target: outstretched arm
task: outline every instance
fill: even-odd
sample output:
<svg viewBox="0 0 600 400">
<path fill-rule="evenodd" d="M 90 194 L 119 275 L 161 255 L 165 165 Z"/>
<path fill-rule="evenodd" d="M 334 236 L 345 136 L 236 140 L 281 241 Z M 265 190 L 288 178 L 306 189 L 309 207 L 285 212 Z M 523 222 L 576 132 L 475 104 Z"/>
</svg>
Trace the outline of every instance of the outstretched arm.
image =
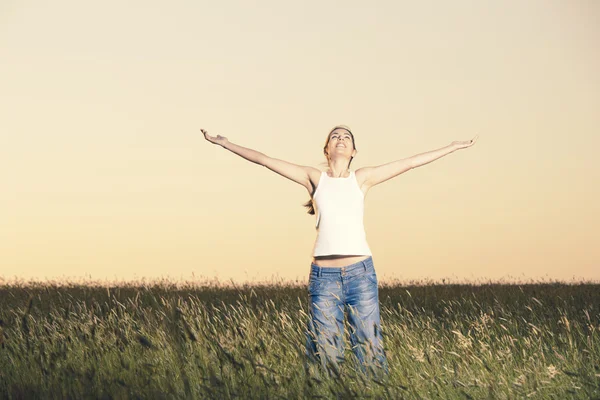
<svg viewBox="0 0 600 400">
<path fill-rule="evenodd" d="M 224 148 L 246 159 L 247 160 L 260 165 L 263 165 L 263 160 L 268 156 L 258 151 L 238 145 L 228 141 L 227 143 L 223 145 Z"/>
<path fill-rule="evenodd" d="M 315 168 L 295 164 L 282 160 L 270 157 L 261 152 L 232 143 L 225 137 L 219 135 L 215 136 L 210 136 L 205 130 L 201 129 L 206 139 L 213 143 L 218 144 L 230 151 L 252 162 L 263 166 L 307 188 L 308 191 L 311 192 L 311 185 L 309 175 L 309 171 Z"/>
<path fill-rule="evenodd" d="M 203 129 L 200 130 L 204 135 L 207 140 L 215 144 L 217 144 L 230 151 L 242 157 L 247 160 L 257 164 L 263 165 L 262 160 L 267 156 L 262 153 L 249 148 L 246 148 L 233 143 L 229 141 L 226 137 L 219 135 L 215 136 L 211 136 Z"/>
<path fill-rule="evenodd" d="M 395 161 L 382 165 L 374 167 L 366 167 L 366 184 L 371 187 L 388 180 L 409 170 L 429 163 L 455 151 L 464 148 L 472 146 L 476 142 L 478 135 L 470 141 L 457 141 L 453 142 L 449 145 L 439 149 L 419 154 L 413 156 L 408 158 Z"/>
<path fill-rule="evenodd" d="M 407 159 L 413 169 L 429 163 L 440 158 L 457 150 L 454 145 L 450 144 L 442 148 L 415 155 Z"/>
<path fill-rule="evenodd" d="M 472 140 L 468 141 L 454 141 L 449 145 L 439 149 L 432 151 L 424 153 L 418 154 L 407 159 L 414 168 L 424 165 L 440 158 L 448 154 L 460 149 L 465 148 L 472 146 L 476 142 L 479 135 L 476 135 Z"/>
</svg>

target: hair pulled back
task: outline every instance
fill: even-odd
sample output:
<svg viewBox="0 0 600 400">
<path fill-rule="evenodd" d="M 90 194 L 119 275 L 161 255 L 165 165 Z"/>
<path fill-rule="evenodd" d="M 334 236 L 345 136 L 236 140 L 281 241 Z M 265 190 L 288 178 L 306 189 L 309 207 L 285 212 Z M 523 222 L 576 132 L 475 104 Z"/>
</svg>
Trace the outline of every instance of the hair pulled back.
<svg viewBox="0 0 600 400">
<path fill-rule="evenodd" d="M 325 165 L 329 166 L 329 156 L 327 152 L 327 148 L 330 140 L 331 134 L 333 131 L 340 128 L 346 130 L 350 134 L 352 141 L 353 149 L 356 150 L 355 140 L 353 135 L 349 127 L 345 125 L 337 125 L 330 130 L 327 137 L 325 144 L 323 148 L 323 152 L 327 160 L 319 165 L 325 164 Z M 302 205 L 308 209 L 307 213 L 311 215 L 315 215 L 314 205 L 312 196 L 307 202 Z M 349 169 L 352 161 L 354 157 L 351 158 L 346 169 Z"/>
</svg>

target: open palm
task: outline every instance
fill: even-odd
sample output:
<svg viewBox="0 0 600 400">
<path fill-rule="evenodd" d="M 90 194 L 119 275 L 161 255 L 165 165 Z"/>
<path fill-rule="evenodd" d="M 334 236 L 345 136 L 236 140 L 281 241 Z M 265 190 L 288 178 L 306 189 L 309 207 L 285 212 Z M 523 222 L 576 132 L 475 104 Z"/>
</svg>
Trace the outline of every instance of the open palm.
<svg viewBox="0 0 600 400">
<path fill-rule="evenodd" d="M 474 145 L 477 140 L 479 136 L 480 135 L 476 135 L 472 140 L 468 141 L 456 141 L 452 142 L 452 145 L 456 147 L 458 149 L 466 148 L 471 146 Z"/>
<path fill-rule="evenodd" d="M 221 145 L 221 146 L 225 145 L 228 141 L 229 140 L 225 137 L 220 135 L 214 136 L 212 136 L 208 135 L 207 131 L 203 129 L 200 129 L 201 131 L 204 135 L 205 139 L 215 144 Z"/>
</svg>

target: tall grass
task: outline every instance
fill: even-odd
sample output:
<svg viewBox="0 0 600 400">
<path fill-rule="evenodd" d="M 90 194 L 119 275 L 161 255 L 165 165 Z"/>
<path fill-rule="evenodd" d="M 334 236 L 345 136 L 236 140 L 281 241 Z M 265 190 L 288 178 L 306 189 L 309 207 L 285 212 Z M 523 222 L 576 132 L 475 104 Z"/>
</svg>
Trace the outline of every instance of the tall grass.
<svg viewBox="0 0 600 400">
<path fill-rule="evenodd" d="M 529 283 L 525 284 L 380 284 L 381 324 L 390 370 L 389 380 L 381 381 L 358 374 L 349 346 L 339 376 L 331 380 L 304 370 L 305 327 L 308 316 L 308 295 L 306 286 L 286 284 L 228 287 L 211 284 L 175 285 L 166 281 L 112 286 L 50 283 L 4 284 L 0 286 L 0 398 L 249 398 L 458 398 L 462 399 L 565 398 L 600 398 L 600 284 Z"/>
</svg>

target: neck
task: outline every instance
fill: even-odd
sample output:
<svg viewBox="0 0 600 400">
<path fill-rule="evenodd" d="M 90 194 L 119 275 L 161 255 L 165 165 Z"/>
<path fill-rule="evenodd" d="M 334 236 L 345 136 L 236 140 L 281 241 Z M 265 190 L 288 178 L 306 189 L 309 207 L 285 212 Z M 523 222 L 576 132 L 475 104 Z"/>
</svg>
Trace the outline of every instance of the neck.
<svg viewBox="0 0 600 400">
<path fill-rule="evenodd" d="M 348 160 L 344 159 L 339 159 L 341 160 L 330 160 L 329 167 L 333 177 L 342 177 L 345 175 L 346 171 L 349 171 L 348 164 Z"/>
</svg>

